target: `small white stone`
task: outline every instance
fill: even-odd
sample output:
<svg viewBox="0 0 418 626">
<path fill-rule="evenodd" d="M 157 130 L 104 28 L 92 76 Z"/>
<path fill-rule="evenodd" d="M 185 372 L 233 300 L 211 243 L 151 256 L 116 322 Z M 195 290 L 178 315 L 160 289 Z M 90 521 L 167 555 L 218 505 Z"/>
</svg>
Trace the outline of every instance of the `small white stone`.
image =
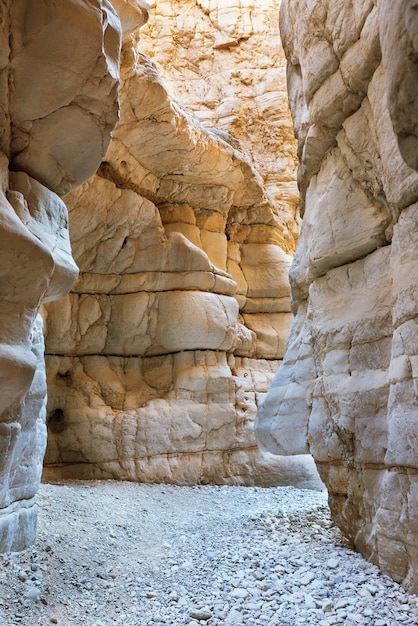
<svg viewBox="0 0 418 626">
<path fill-rule="evenodd" d="M 305 604 L 306 608 L 311 609 L 316 609 L 316 603 L 312 596 L 309 594 L 305 594 Z"/>
<path fill-rule="evenodd" d="M 315 578 L 315 575 L 311 572 L 307 572 L 300 580 L 300 585 L 304 585 L 305 586 L 312 582 Z"/>
<path fill-rule="evenodd" d="M 236 588 L 231 592 L 231 596 L 237 598 L 246 598 L 249 594 L 249 593 L 246 589 L 242 588 Z"/>
</svg>

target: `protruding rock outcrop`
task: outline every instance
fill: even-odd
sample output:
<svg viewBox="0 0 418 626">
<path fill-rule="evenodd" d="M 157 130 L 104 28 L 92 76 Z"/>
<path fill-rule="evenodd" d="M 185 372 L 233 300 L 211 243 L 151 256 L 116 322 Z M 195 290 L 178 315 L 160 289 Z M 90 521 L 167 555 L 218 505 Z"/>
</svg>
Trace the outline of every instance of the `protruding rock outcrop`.
<svg viewBox="0 0 418 626">
<path fill-rule="evenodd" d="M 285 57 L 280 41 L 278 17 L 281 0 L 244 0 L 184 0 L 174 3 L 169 0 L 152 0 L 149 21 L 142 31 L 137 47 L 154 61 L 169 90 L 202 124 L 245 153 L 260 174 L 274 214 L 274 224 L 260 222 L 258 229 L 259 241 L 274 241 L 290 254 L 294 252 L 299 233 L 298 194 L 296 183 L 296 146 L 286 93 Z M 242 213 L 236 227 L 243 238 L 248 230 Z"/>
<path fill-rule="evenodd" d="M 347 3 L 323 0 L 312 5 L 304 1 L 284 0 L 281 11 L 281 27 L 288 64 L 289 98 L 299 144 L 299 180 L 304 214 L 299 245 L 290 273 L 296 316 L 284 362 L 258 415 L 258 439 L 273 454 L 312 453 L 329 492 L 329 500 L 334 519 L 361 552 L 410 590 L 418 591 L 418 560 L 416 548 L 418 481 L 416 370 L 417 356 L 417 227 L 418 175 L 410 166 L 416 167 L 416 40 L 418 29 L 411 2 Z"/>
<path fill-rule="evenodd" d="M 46 409 L 46 387 L 43 348 L 42 323 L 38 310 L 41 303 L 54 300 L 67 293 L 77 278 L 78 270 L 72 258 L 68 232 L 67 209 L 59 196 L 90 177 L 99 164 L 110 137 L 110 131 L 117 118 L 117 90 L 120 26 L 118 16 L 107 0 L 71 1 L 58 3 L 46 0 L 38 3 L 27 1 L 1 3 L 0 70 L 1 91 L 0 194 L 0 373 L 1 389 L 0 412 L 0 550 L 20 550 L 33 540 L 36 526 L 36 508 L 35 497 L 39 484 L 46 441 L 45 417 Z"/>
<path fill-rule="evenodd" d="M 184 483 L 294 484 L 317 487 L 320 483 L 311 457 L 283 460 L 259 453 L 253 431 L 256 409 L 281 361 L 291 321 L 288 275 L 290 257 L 277 245 L 283 235 L 275 208 L 266 195 L 262 179 L 245 155 L 222 133 L 204 127 L 169 94 L 154 64 L 126 37 L 122 58 L 120 98 L 121 115 L 99 173 L 65 198 L 69 204 L 73 250 L 82 274 L 69 297 L 48 306 L 45 314 L 49 394 L 48 418 L 49 432 L 45 477 L 109 478 Z"/>
</svg>

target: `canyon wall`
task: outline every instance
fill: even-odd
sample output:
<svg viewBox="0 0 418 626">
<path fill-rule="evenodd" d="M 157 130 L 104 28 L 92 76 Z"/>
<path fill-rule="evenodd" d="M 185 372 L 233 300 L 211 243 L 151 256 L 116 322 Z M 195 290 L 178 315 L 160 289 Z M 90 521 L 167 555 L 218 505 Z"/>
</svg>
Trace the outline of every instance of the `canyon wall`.
<svg viewBox="0 0 418 626">
<path fill-rule="evenodd" d="M 275 239 L 286 253 L 294 254 L 299 232 L 298 195 L 296 180 L 297 148 L 288 104 L 286 81 L 286 61 L 280 39 L 279 24 L 280 0 L 182 0 L 179 4 L 167 0 L 151 0 L 150 5 L 150 19 L 141 32 L 138 48 L 156 63 L 160 73 L 170 92 L 206 127 L 211 128 L 220 135 L 227 138 L 246 154 L 261 176 L 277 221 Z"/>
<path fill-rule="evenodd" d="M 413 2 L 391 3 L 387 0 L 346 3 L 324 0 L 313 5 L 306 0 L 284 0 L 281 9 L 281 31 L 288 63 L 289 99 L 298 140 L 299 168 L 298 172 L 303 220 L 299 244 L 290 272 L 295 317 L 285 359 L 256 418 L 258 439 L 265 448 L 276 454 L 312 453 L 328 490 L 332 516 L 355 547 L 408 589 L 418 592 L 418 556 L 416 538 L 418 523 L 418 496 L 417 311 L 417 214 L 418 186 L 416 140 L 417 42 L 418 23 Z"/>
<path fill-rule="evenodd" d="M 77 278 L 78 270 L 72 258 L 68 232 L 68 211 L 59 197 L 90 177 L 98 166 L 109 141 L 111 129 L 117 118 L 117 94 L 120 23 L 115 11 L 106 0 L 68 1 L 62 6 L 46 0 L 37 3 L 4 1 L 0 4 L 0 80 L 1 84 L 0 109 L 0 261 L 0 378 L 1 384 L 0 417 L 0 552 L 21 550 L 34 540 L 37 512 L 35 496 L 39 486 L 46 441 L 46 386 L 43 347 L 42 320 L 38 312 L 41 303 L 52 301 L 67 293 Z"/>
<path fill-rule="evenodd" d="M 281 362 L 291 321 L 288 274 L 290 258 L 281 244 L 289 239 L 288 251 L 295 245 L 289 233 L 296 229 L 294 182 L 271 183 L 279 200 L 270 199 L 263 177 L 241 148 L 240 142 L 222 128 L 207 127 L 172 96 L 155 63 L 141 51 L 174 49 L 178 38 L 190 27 L 191 10 L 207 19 L 200 2 L 176 2 L 176 13 L 167 14 L 169 3 L 157 3 L 163 12 L 148 29 L 144 43 L 137 33 L 131 38 L 132 23 L 121 15 L 126 30 L 121 63 L 120 118 L 98 174 L 67 196 L 74 257 L 80 269 L 80 278 L 67 298 L 45 307 L 45 318 L 48 383 L 48 442 L 44 477 L 107 478 L 178 483 L 287 484 L 318 488 L 320 482 L 311 456 L 282 459 L 259 451 L 253 429 L 256 410 Z M 199 36 L 187 54 L 214 59 L 219 48 L 213 37 L 209 43 Z M 226 21 L 241 29 L 241 19 L 252 20 L 246 9 L 235 11 L 230 5 Z M 249 35 L 231 45 L 246 59 L 252 54 Z M 286 107 L 275 116 L 278 134 L 281 124 L 289 135 L 290 121 Z M 188 83 L 190 62 L 183 56 L 177 72 L 185 71 L 184 83 Z M 168 63 L 167 75 L 180 79 Z M 270 100 L 265 86 L 259 101 Z M 261 85 L 262 68 L 254 71 Z M 290 179 L 294 161 L 285 170 Z M 255 28 L 256 43 L 262 36 Z M 167 37 L 158 30 L 164 25 Z"/>
</svg>

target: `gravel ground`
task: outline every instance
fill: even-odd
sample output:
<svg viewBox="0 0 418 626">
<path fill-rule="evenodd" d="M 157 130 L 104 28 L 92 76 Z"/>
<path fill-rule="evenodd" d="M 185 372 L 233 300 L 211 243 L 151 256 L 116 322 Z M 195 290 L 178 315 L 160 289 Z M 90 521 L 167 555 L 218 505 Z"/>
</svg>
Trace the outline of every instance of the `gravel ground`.
<svg viewBox="0 0 418 626">
<path fill-rule="evenodd" d="M 0 557 L 0 626 L 57 624 L 61 626 L 175 626 L 179 625 L 238 626 L 331 626 L 335 624 L 377 626 L 418 625 L 418 598 L 404 593 L 400 587 L 348 547 L 330 519 L 325 494 L 286 487 L 269 489 L 213 486 L 182 487 L 101 481 L 87 482 L 71 481 L 58 484 L 43 484 L 39 496 L 40 509 L 37 544 L 24 552 Z"/>
</svg>

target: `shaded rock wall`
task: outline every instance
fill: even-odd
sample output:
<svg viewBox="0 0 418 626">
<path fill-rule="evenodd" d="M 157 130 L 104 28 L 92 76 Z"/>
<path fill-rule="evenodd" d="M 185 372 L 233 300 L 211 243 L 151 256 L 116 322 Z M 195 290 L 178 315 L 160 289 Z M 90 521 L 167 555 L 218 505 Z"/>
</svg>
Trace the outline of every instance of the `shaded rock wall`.
<svg viewBox="0 0 418 626">
<path fill-rule="evenodd" d="M 66 198 L 70 212 L 71 234 L 75 258 L 82 273 L 70 296 L 48 306 L 45 313 L 49 395 L 48 414 L 49 433 L 45 477 L 109 478 L 184 483 L 294 484 L 316 487 L 320 484 L 311 457 L 282 460 L 259 452 L 253 432 L 255 412 L 281 360 L 291 322 L 288 275 L 290 258 L 277 243 L 284 238 L 276 206 L 268 200 L 261 175 L 227 134 L 206 128 L 170 95 L 154 63 L 139 50 L 138 42 L 126 36 L 122 55 L 120 99 L 121 115 L 99 173 Z"/>
<path fill-rule="evenodd" d="M 312 453 L 328 491 L 333 518 L 360 551 L 408 589 L 418 592 L 418 557 L 415 537 L 418 519 L 418 487 L 416 366 L 417 352 L 417 223 L 418 177 L 416 169 L 416 44 L 417 21 L 411 1 L 396 6 L 389 2 L 318 2 L 313 9 L 307 2 L 285 0 L 281 10 L 281 28 L 288 65 L 289 98 L 299 145 L 299 182 L 304 213 L 299 245 L 290 272 L 296 316 L 284 361 L 258 414 L 257 435 L 264 448 L 278 454 Z M 311 20 L 305 18 L 311 8 Z"/>
<path fill-rule="evenodd" d="M 20 550 L 33 541 L 36 527 L 36 494 L 39 484 L 46 441 L 46 386 L 43 350 L 42 320 L 38 313 L 40 303 L 52 301 L 67 293 L 77 278 L 78 270 L 72 258 L 68 232 L 67 209 L 59 196 L 87 179 L 96 170 L 110 138 L 110 131 L 117 118 L 116 96 L 120 39 L 120 22 L 114 10 L 105 0 L 84 2 L 68 1 L 62 5 L 44 0 L 35 4 L 27 1 L 1 3 L 0 58 L 0 123 L 1 127 L 0 154 L 0 377 L 1 389 L 0 414 L 0 551 Z M 78 72 L 72 70 L 77 62 Z M 71 41 L 71 58 L 68 52 Z"/>
</svg>

